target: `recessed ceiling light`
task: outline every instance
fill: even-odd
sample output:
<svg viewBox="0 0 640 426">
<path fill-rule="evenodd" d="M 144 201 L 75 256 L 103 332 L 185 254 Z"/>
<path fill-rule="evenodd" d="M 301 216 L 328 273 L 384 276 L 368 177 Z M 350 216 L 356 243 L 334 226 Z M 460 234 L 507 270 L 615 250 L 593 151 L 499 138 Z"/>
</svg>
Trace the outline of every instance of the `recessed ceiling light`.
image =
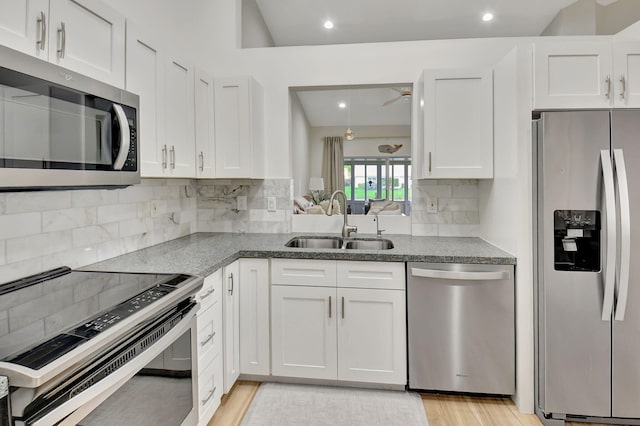
<svg viewBox="0 0 640 426">
<path fill-rule="evenodd" d="M 326 20 L 323 25 L 325 29 L 332 29 L 334 26 L 333 22 L 330 20 Z"/>
<path fill-rule="evenodd" d="M 346 108 L 346 104 L 345 102 L 341 102 L 338 104 L 339 108 L 343 109 Z"/>
<path fill-rule="evenodd" d="M 482 19 L 483 21 L 488 22 L 493 20 L 494 18 L 494 17 L 493 13 L 489 12 L 487 12 L 483 14 Z"/>
</svg>

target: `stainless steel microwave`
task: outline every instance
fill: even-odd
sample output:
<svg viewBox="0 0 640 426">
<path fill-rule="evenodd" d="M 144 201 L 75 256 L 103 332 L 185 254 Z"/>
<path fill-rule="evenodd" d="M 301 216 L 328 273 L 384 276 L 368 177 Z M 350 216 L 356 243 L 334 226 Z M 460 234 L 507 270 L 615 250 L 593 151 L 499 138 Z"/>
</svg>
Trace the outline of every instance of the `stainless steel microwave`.
<svg viewBox="0 0 640 426">
<path fill-rule="evenodd" d="M 138 136 L 139 96 L 5 47 L 0 46 L 0 191 L 78 187 L 96 187 L 125 186 L 140 183 Z"/>
</svg>

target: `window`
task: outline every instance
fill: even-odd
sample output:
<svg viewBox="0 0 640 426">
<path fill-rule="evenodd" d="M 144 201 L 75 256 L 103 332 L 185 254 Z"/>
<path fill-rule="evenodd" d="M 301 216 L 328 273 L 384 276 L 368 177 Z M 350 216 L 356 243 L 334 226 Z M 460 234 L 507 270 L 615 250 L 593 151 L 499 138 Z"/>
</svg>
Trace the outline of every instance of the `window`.
<svg viewBox="0 0 640 426">
<path fill-rule="evenodd" d="M 344 165 L 345 191 L 352 214 L 364 214 L 370 199 L 389 199 L 401 203 L 403 214 L 410 214 L 411 198 L 411 158 L 344 158 Z M 389 194 L 387 194 L 387 181 L 389 185 Z M 387 170 L 389 174 L 387 179 Z"/>
</svg>

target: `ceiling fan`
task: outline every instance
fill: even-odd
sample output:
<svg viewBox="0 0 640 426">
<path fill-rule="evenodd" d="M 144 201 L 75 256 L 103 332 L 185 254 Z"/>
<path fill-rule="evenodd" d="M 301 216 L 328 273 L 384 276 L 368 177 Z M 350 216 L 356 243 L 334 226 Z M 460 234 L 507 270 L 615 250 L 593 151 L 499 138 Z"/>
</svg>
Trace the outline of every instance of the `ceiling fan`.
<svg viewBox="0 0 640 426">
<path fill-rule="evenodd" d="M 383 106 L 387 106 L 401 99 L 408 100 L 412 97 L 412 93 L 411 89 L 405 88 L 391 88 L 391 90 L 393 90 L 399 93 L 399 95 L 385 102 L 384 102 Z"/>
</svg>

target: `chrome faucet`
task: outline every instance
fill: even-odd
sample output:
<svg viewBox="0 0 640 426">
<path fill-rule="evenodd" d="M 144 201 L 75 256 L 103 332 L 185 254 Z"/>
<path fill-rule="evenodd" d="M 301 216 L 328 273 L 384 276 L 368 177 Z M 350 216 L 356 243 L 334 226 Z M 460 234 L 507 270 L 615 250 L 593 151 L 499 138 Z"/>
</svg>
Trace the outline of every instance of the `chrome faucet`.
<svg viewBox="0 0 640 426">
<path fill-rule="evenodd" d="M 342 230 L 342 238 L 348 238 L 352 232 L 355 233 L 357 232 L 357 226 L 349 225 L 347 219 L 348 219 L 347 212 L 346 208 L 342 210 L 344 210 L 344 220 Z M 347 202 L 346 194 L 341 190 L 335 190 L 330 198 L 329 205 L 326 214 L 331 216 L 333 209 L 333 203 L 336 195 L 339 194 L 343 195 L 345 207 L 348 201 Z"/>
<path fill-rule="evenodd" d="M 379 218 L 377 214 L 376 214 L 373 220 L 376 222 L 376 232 L 377 238 L 381 238 L 382 236 L 382 232 L 386 231 L 384 230 L 386 229 L 379 229 Z"/>
</svg>

